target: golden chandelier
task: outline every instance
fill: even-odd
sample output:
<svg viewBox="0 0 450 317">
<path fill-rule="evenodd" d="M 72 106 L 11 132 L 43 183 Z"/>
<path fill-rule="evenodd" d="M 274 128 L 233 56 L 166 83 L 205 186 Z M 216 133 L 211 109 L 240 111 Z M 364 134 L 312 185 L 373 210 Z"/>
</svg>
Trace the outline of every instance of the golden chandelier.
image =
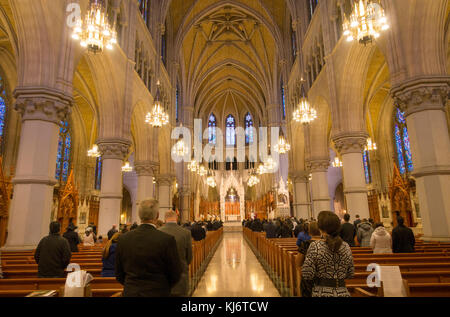
<svg viewBox="0 0 450 317">
<path fill-rule="evenodd" d="M 209 172 L 209 176 L 207 177 L 207 181 L 206 181 L 208 186 L 214 188 L 218 185 L 217 184 L 215 178 L 213 174 Z"/>
<path fill-rule="evenodd" d="M 248 180 L 248 183 L 247 183 L 249 187 L 252 187 L 260 183 L 260 180 L 256 174 L 256 173 L 257 172 L 253 171 L 250 176 Z"/>
<path fill-rule="evenodd" d="M 371 138 L 368 138 L 366 148 L 365 146 L 365 151 L 373 151 L 377 150 L 377 146 L 375 142 L 373 142 Z"/>
<path fill-rule="evenodd" d="M 81 47 L 87 47 L 88 51 L 94 53 L 101 53 L 105 47 L 110 50 L 113 49 L 113 45 L 117 43 L 117 34 L 113 27 L 111 27 L 108 21 L 107 11 L 102 0 L 91 0 L 88 10 L 84 20 L 78 19 L 73 30 L 72 38 L 78 41 L 79 39 Z"/>
<path fill-rule="evenodd" d="M 133 170 L 133 168 L 131 167 L 129 162 L 127 161 L 123 167 L 122 165 L 122 172 L 132 172 Z"/>
<path fill-rule="evenodd" d="M 92 157 L 97 158 L 101 156 L 101 154 L 98 149 L 98 147 L 95 143 L 92 148 L 93 149 L 88 150 L 88 157 Z"/>
<path fill-rule="evenodd" d="M 315 120 L 317 117 L 317 112 L 310 104 L 306 95 L 305 89 L 303 84 L 304 80 L 302 78 L 302 98 L 300 99 L 296 109 L 293 114 L 293 119 L 297 122 L 303 123 L 304 124 L 308 124 Z"/>
<path fill-rule="evenodd" d="M 166 113 L 164 108 L 160 100 L 160 92 L 159 85 L 160 87 L 160 83 L 158 80 L 157 85 L 157 90 L 156 94 L 155 101 L 152 111 L 147 114 L 145 122 L 148 123 L 154 127 L 159 128 L 169 123 L 169 115 Z"/>
<path fill-rule="evenodd" d="M 379 37 L 381 32 L 390 28 L 384 10 L 378 0 L 360 0 L 359 3 L 355 1 L 354 9 L 350 17 L 350 22 L 346 17 L 343 26 L 344 34 L 349 42 L 353 41 L 355 38 L 362 44 L 366 45 L 373 42 L 373 40 Z"/>
<path fill-rule="evenodd" d="M 282 133 L 279 137 L 278 143 L 274 146 L 274 150 L 279 153 L 281 154 L 285 154 L 290 151 L 291 147 L 289 143 L 287 141 L 283 134 Z"/>
</svg>

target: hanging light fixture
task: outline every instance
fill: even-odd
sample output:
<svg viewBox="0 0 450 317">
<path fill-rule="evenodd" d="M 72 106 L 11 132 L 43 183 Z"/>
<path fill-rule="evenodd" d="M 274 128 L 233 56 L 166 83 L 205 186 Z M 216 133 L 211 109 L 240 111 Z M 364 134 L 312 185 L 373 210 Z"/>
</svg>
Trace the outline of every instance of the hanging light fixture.
<svg viewBox="0 0 450 317">
<path fill-rule="evenodd" d="M 264 163 L 264 168 L 266 171 L 267 172 L 271 172 L 277 167 L 277 163 L 275 162 L 271 156 L 269 156 L 267 160 Z"/>
<path fill-rule="evenodd" d="M 373 142 L 371 138 L 368 138 L 366 148 L 365 146 L 365 151 L 373 151 L 377 150 L 377 146 L 375 142 Z"/>
<path fill-rule="evenodd" d="M 172 150 L 172 152 L 175 156 L 179 157 L 183 157 L 188 154 L 188 147 L 187 147 L 185 142 L 184 141 L 184 137 L 182 137 L 175 145 Z"/>
<path fill-rule="evenodd" d="M 107 9 L 102 0 L 90 0 L 88 11 L 83 22 L 81 18 L 77 20 L 76 24 L 73 30 L 72 37 L 75 40 L 80 41 L 80 45 L 83 47 L 87 47 L 88 51 L 95 54 L 97 53 L 101 53 L 105 47 L 110 50 L 113 49 L 113 45 L 117 43 L 117 34 L 114 27 L 110 27 L 108 20 Z"/>
<path fill-rule="evenodd" d="M 193 157 L 190 162 L 187 166 L 188 170 L 194 173 L 198 171 L 199 167 L 199 165 L 197 161 L 196 161 L 194 157 Z"/>
<path fill-rule="evenodd" d="M 291 147 L 284 136 L 283 132 L 281 132 L 278 142 L 274 147 L 274 151 L 275 151 L 281 154 L 285 154 L 290 151 Z"/>
<path fill-rule="evenodd" d="M 207 174 L 207 170 L 206 169 L 202 164 L 199 168 L 197 174 L 198 172 L 198 175 L 202 177 L 206 175 Z"/>
<path fill-rule="evenodd" d="M 217 186 L 216 180 L 215 179 L 214 174 L 209 171 L 208 174 L 207 181 L 206 181 L 208 186 L 214 188 Z"/>
<path fill-rule="evenodd" d="M 147 114 L 145 122 L 148 123 L 154 127 L 159 128 L 169 123 L 169 115 L 166 113 L 164 108 L 160 100 L 160 83 L 158 80 L 157 85 L 157 89 L 155 98 L 155 102 L 152 111 Z"/>
<path fill-rule="evenodd" d="M 260 175 L 262 175 L 266 173 L 266 170 L 263 164 L 260 164 L 257 169 L 257 173 Z"/>
<path fill-rule="evenodd" d="M 250 187 L 252 187 L 260 183 L 260 180 L 257 175 L 255 171 L 252 171 L 252 172 L 248 180 L 247 185 Z"/>
<path fill-rule="evenodd" d="M 304 86 L 304 81 L 302 77 L 301 89 L 302 91 L 302 96 L 298 104 L 296 109 L 293 114 L 293 119 L 297 122 L 303 123 L 304 124 L 308 124 L 315 120 L 317 117 L 317 112 L 311 105 L 308 100 Z"/>
<path fill-rule="evenodd" d="M 332 166 L 335 167 L 343 167 L 343 162 L 339 159 L 340 158 L 336 156 L 333 162 L 332 161 Z"/>
<path fill-rule="evenodd" d="M 133 168 L 131 167 L 129 162 L 127 161 L 123 167 L 122 165 L 122 172 L 132 172 L 133 170 Z"/>
<path fill-rule="evenodd" d="M 101 156 L 101 154 L 98 150 L 98 147 L 95 143 L 92 148 L 93 149 L 88 150 L 88 157 L 92 157 L 97 158 Z"/>
<path fill-rule="evenodd" d="M 386 30 L 390 27 L 383 8 L 378 0 L 360 0 L 355 2 L 354 8 L 349 21 L 346 17 L 343 24 L 344 36 L 347 36 L 347 41 L 351 42 L 356 38 L 360 43 L 366 45 L 372 43 L 374 39 L 378 38 L 381 32 Z"/>
</svg>

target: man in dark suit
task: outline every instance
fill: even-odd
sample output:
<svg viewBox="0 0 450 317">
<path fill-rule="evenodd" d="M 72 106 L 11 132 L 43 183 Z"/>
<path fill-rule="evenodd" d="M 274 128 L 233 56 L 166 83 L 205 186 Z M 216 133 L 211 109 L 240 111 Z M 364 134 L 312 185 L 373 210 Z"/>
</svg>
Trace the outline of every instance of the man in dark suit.
<svg viewBox="0 0 450 317">
<path fill-rule="evenodd" d="M 197 223 L 194 224 L 191 229 L 191 234 L 192 238 L 196 241 L 200 241 L 204 239 L 205 239 L 206 235 L 205 229 L 201 226 L 201 224 L 197 222 Z"/>
<path fill-rule="evenodd" d="M 353 224 L 350 223 L 350 216 L 347 212 L 344 216 L 344 220 L 345 222 L 346 223 L 342 224 L 341 229 L 339 234 L 343 241 L 347 242 L 351 248 L 355 246 L 355 242 L 356 230 Z"/>
<path fill-rule="evenodd" d="M 111 240 L 112 236 L 119 231 L 116 229 L 116 225 L 113 225 L 111 229 L 109 230 L 107 234 L 108 238 L 108 240 Z"/>
<path fill-rule="evenodd" d="M 404 218 L 400 216 L 397 218 L 398 226 L 393 229 L 392 234 L 392 245 L 393 253 L 411 253 L 415 252 L 414 245 L 415 247 L 415 239 L 413 231 L 409 228 L 404 225 Z"/>
<path fill-rule="evenodd" d="M 116 261 L 115 265 L 116 279 L 124 286 L 123 297 L 166 297 L 170 296 L 172 287 L 174 287 L 180 279 L 182 271 L 182 265 L 178 254 L 176 241 L 174 237 L 156 229 L 156 223 L 159 216 L 158 207 L 158 201 L 151 199 L 140 202 L 139 214 L 142 224 L 136 229 L 123 234 L 119 239 L 116 251 Z"/>
<path fill-rule="evenodd" d="M 359 215 L 355 215 L 356 220 L 355 220 L 353 224 L 356 231 L 358 229 L 358 225 L 362 222 Z"/>
<path fill-rule="evenodd" d="M 34 258 L 38 266 L 38 277 L 43 278 L 60 278 L 65 277 L 64 271 L 70 262 L 71 256 L 71 251 L 69 243 L 66 239 L 60 236 L 60 222 L 52 222 L 50 225 L 50 234 L 42 239 L 39 243 L 35 252 Z"/>
<path fill-rule="evenodd" d="M 172 288 L 171 293 L 172 296 L 181 297 L 185 297 L 189 295 L 189 265 L 192 260 L 192 243 L 191 232 L 188 230 L 183 228 L 177 224 L 177 215 L 175 211 L 170 211 L 165 213 L 165 225 L 158 229 L 161 231 L 171 235 L 175 238 L 177 246 L 178 253 L 181 261 L 182 267 L 182 273 L 180 281 Z"/>
<path fill-rule="evenodd" d="M 268 239 L 273 238 L 277 238 L 277 229 L 275 225 L 272 221 L 271 221 L 267 223 L 265 231 L 266 233 L 266 238 Z"/>
</svg>

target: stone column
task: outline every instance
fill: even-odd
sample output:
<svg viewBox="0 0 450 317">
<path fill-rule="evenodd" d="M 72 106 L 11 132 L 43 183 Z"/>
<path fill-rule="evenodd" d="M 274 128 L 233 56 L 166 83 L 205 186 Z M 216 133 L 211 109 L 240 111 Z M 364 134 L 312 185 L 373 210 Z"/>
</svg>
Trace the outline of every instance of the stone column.
<svg viewBox="0 0 450 317">
<path fill-rule="evenodd" d="M 163 222 L 165 218 L 165 212 L 172 209 L 172 198 L 173 194 L 172 189 L 172 183 L 174 179 L 174 175 L 158 175 L 157 178 L 158 190 L 159 212 L 159 220 L 160 218 Z"/>
<path fill-rule="evenodd" d="M 14 186 L 14 193 L 10 211 L 8 237 L 5 248 L 9 250 L 34 249 L 42 237 L 48 234 L 53 199 L 53 188 L 56 183 L 55 175 L 58 141 L 60 128 L 59 123 L 67 118 L 70 111 L 71 99 L 55 91 L 47 90 L 17 89 L 15 93 L 16 101 L 15 109 L 21 114 L 22 118 L 21 134 L 16 169 L 16 175 L 12 182 Z"/>
<path fill-rule="evenodd" d="M 363 159 L 362 154 L 367 143 L 368 133 L 360 132 L 362 133 L 348 133 L 336 135 L 333 139 L 337 150 L 342 157 L 343 167 L 344 192 L 346 199 L 348 212 L 351 216 L 353 220 L 356 214 L 359 214 L 361 219 L 370 218 L 366 184 Z"/>
<path fill-rule="evenodd" d="M 309 219 L 310 209 L 311 205 L 308 190 L 308 173 L 304 172 L 296 172 L 291 175 L 293 180 L 294 198 L 294 214 L 297 219 Z"/>
<path fill-rule="evenodd" d="M 448 78 L 431 79 L 427 82 L 420 82 L 410 81 L 392 90 L 395 99 L 405 112 L 410 140 L 414 170 L 411 175 L 415 177 L 420 209 L 422 217 L 424 240 L 429 241 L 450 241 L 450 139 L 445 111 L 445 107 L 449 91 L 449 82 Z"/>
<path fill-rule="evenodd" d="M 138 177 L 137 202 L 136 200 L 137 209 L 136 207 L 137 212 L 133 214 L 133 222 L 139 222 L 139 216 L 138 214 L 140 202 L 144 200 L 157 197 L 154 191 L 154 187 L 153 178 L 155 174 L 154 170 L 155 171 L 157 167 L 157 163 L 150 161 L 135 161 L 134 166 L 135 170 Z"/>
<path fill-rule="evenodd" d="M 180 219 L 182 223 L 189 221 L 190 215 L 191 196 L 191 192 L 189 188 L 180 188 L 179 192 L 180 196 L 181 204 L 181 208 L 180 213 L 181 219 Z"/>
<path fill-rule="evenodd" d="M 329 191 L 327 173 L 330 162 L 329 159 L 319 159 L 317 160 L 313 160 L 307 163 L 309 169 L 312 175 L 311 186 L 312 197 L 313 215 L 316 219 L 319 213 L 324 210 L 331 210 L 331 200 L 329 195 Z"/>
<path fill-rule="evenodd" d="M 125 139 L 101 139 L 97 141 L 102 157 L 102 175 L 100 197 L 98 234 L 105 236 L 107 232 L 111 229 L 112 225 L 118 225 L 120 222 L 121 205 L 123 196 L 123 179 L 122 170 L 123 162 L 128 152 L 131 142 Z"/>
</svg>

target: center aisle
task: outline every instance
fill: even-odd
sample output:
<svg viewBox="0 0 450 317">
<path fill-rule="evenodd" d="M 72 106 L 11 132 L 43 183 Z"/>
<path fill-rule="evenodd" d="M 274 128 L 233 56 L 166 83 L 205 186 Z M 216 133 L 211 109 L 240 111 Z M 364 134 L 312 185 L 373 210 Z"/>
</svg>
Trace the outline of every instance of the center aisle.
<svg viewBox="0 0 450 317">
<path fill-rule="evenodd" d="M 242 232 L 224 232 L 222 241 L 206 270 L 195 291 L 192 297 L 281 297 L 267 274 L 245 241 Z"/>
</svg>

